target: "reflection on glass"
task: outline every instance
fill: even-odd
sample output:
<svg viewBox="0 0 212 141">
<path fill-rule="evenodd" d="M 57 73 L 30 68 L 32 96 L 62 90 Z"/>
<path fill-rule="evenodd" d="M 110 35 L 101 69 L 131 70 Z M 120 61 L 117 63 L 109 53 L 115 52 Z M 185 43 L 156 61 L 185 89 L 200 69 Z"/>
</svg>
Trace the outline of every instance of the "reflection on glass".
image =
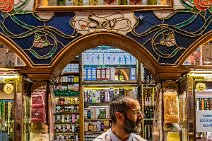
<svg viewBox="0 0 212 141">
<path fill-rule="evenodd" d="M 47 0 L 42 0 L 41 4 L 44 6 L 44 5 L 49 6 L 99 6 L 108 5 L 106 6 L 114 5 L 112 6 L 117 5 L 117 6 L 120 5 L 167 5 L 168 1 L 164 2 L 164 0 L 159 1 L 155 0 Z"/>
<path fill-rule="evenodd" d="M 15 53 L 10 49 L 4 45 L 5 44 L 0 43 L 0 50 L 1 54 L 0 61 L 0 67 L 4 67 L 19 66 L 25 66 L 24 62 L 18 57 L 16 53 Z"/>
<path fill-rule="evenodd" d="M 212 65 L 212 41 L 210 41 L 202 45 L 198 48 L 185 60 L 184 65 L 194 65 L 198 66 L 205 65 Z"/>
</svg>

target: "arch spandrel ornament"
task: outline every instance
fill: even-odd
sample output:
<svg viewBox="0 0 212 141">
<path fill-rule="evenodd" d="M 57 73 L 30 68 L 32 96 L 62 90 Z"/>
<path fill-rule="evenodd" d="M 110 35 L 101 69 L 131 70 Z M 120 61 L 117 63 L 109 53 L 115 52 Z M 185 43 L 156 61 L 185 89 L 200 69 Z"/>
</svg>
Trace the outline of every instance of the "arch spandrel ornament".
<svg viewBox="0 0 212 141">
<path fill-rule="evenodd" d="M 155 15 L 153 10 L 143 11 L 131 11 L 131 14 L 135 17 L 136 21 L 132 29 L 127 32 L 124 40 L 127 39 L 133 41 L 127 44 L 137 44 L 132 46 L 136 49 L 135 56 L 144 62 L 149 62 L 146 67 L 150 69 L 152 68 L 152 73 L 159 72 L 164 72 L 168 70 L 178 72 L 181 69 L 179 63 L 182 58 L 192 47 L 194 42 L 198 41 L 201 37 L 207 35 L 212 29 L 211 23 L 212 25 L 211 14 L 212 14 L 211 3 L 207 5 L 201 4 L 201 1 L 192 1 L 180 0 L 181 3 L 186 9 L 175 9 L 168 17 L 159 18 Z M 65 58 L 62 54 L 69 48 L 68 55 L 74 56 L 76 51 L 79 54 L 82 50 L 77 48 L 74 44 L 83 44 L 83 42 L 88 42 L 88 40 L 82 40 L 86 37 L 90 37 L 91 35 L 98 34 L 94 32 L 89 34 L 83 35 L 76 30 L 70 23 L 74 19 L 75 13 L 73 12 L 55 12 L 51 19 L 45 20 L 41 18 L 33 11 L 26 8 L 33 1 L 26 0 L 20 1 L 14 5 L 13 4 L 9 7 L 5 6 L 1 9 L 0 20 L 2 24 L 0 30 L 1 34 L 13 43 L 11 46 L 15 46 L 14 49 L 19 54 L 23 56 L 22 58 L 26 64 L 31 70 L 26 70 L 25 72 L 52 74 L 53 73 L 57 74 L 57 70 L 53 67 L 62 68 L 63 64 L 56 64 Z M 131 53 L 133 52 L 130 46 L 126 48 L 121 41 L 117 42 L 111 43 L 108 42 L 109 45 L 113 45 L 119 48 L 119 47 Z M 105 41 L 99 39 L 92 42 L 90 47 L 105 43 Z M 110 30 L 105 30 L 102 34 L 106 34 L 102 38 L 108 37 L 110 39 L 107 35 Z"/>
</svg>

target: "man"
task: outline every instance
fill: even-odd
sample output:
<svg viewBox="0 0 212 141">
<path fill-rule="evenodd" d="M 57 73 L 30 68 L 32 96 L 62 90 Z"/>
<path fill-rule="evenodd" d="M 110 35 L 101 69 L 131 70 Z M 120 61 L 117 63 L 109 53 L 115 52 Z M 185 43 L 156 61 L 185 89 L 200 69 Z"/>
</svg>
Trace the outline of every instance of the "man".
<svg viewBox="0 0 212 141">
<path fill-rule="evenodd" d="M 143 116 L 141 112 L 141 108 L 139 103 L 138 100 L 135 99 L 131 97 L 125 96 L 120 96 L 113 99 L 110 104 L 110 115 L 112 123 L 112 127 L 109 130 L 97 137 L 94 141 L 146 141 L 138 135 L 134 134 L 136 133 L 140 133 L 141 127 L 141 120 L 143 120 Z"/>
</svg>

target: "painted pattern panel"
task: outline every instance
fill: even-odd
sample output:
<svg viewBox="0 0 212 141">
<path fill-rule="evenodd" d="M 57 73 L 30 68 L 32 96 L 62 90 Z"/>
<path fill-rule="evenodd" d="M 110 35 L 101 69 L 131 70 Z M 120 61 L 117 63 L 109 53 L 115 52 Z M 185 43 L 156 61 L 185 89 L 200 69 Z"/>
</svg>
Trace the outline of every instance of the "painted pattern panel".
<svg viewBox="0 0 212 141">
<path fill-rule="evenodd" d="M 185 52 L 187 48 L 201 36 L 212 30 L 212 0 L 202 0 L 188 1 L 180 0 L 181 3 L 186 9 L 177 9 L 175 10 L 165 17 L 161 18 L 157 17 L 154 11 L 138 11 L 134 12 L 136 22 L 134 28 L 126 34 L 126 35 L 140 43 L 142 48 L 142 46 L 148 50 L 159 64 L 176 64 L 180 56 Z M 75 17 L 75 13 L 71 12 L 62 13 L 54 12 L 51 18 L 47 19 L 42 18 L 39 14 L 31 11 L 27 6 L 31 4 L 30 0 L 20 1 L 16 0 L 15 2 L 12 0 L 8 1 L 1 0 L 0 7 L 1 12 L 0 19 L 0 32 L 8 38 L 12 39 L 28 57 L 34 65 L 50 65 L 57 54 L 69 43 L 75 39 L 80 37 L 82 34 L 77 32 L 74 26 L 73 28 L 72 22 Z M 102 15 L 96 15 L 100 17 Z"/>
<path fill-rule="evenodd" d="M 162 64 L 174 64 L 177 60 L 180 55 L 196 40 L 201 36 L 212 29 L 212 17 L 209 11 L 206 11 L 203 17 L 201 13 L 197 13 L 187 10 L 176 10 L 176 12 L 163 19 L 158 19 L 153 12 L 135 12 L 135 15 L 138 19 L 138 26 L 135 27 L 132 32 L 127 35 L 133 38 L 141 44 L 154 55 L 155 58 Z"/>
</svg>

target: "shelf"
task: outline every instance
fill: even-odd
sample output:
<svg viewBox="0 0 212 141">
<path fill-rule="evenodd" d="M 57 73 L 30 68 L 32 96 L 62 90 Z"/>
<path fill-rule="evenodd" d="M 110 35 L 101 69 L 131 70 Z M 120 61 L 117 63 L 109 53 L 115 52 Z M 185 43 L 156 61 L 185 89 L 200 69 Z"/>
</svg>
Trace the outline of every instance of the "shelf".
<svg viewBox="0 0 212 141">
<path fill-rule="evenodd" d="M 79 124 L 79 122 L 56 122 L 53 124 Z"/>
<path fill-rule="evenodd" d="M 84 103 L 85 107 L 92 106 L 98 106 L 96 107 L 101 106 L 109 106 L 110 102 L 106 103 Z"/>
<path fill-rule="evenodd" d="M 75 103 L 71 104 L 72 103 L 68 104 L 55 104 L 55 106 L 70 106 L 77 105 L 75 106 L 79 105 L 79 103 Z"/>
<path fill-rule="evenodd" d="M 74 132 L 53 132 L 56 134 L 71 134 L 75 135 L 76 133 L 77 132 L 72 133 Z"/>
<path fill-rule="evenodd" d="M 142 106 L 149 107 L 155 107 L 155 105 L 144 105 Z"/>
<path fill-rule="evenodd" d="M 54 115 L 62 115 L 75 114 L 79 114 L 79 112 L 61 112 L 59 113 L 54 113 Z"/>
<path fill-rule="evenodd" d="M 100 134 L 106 132 L 104 131 L 85 131 L 85 134 L 95 134 L 93 133 Z M 88 137 L 91 138 L 95 138 L 93 137 Z"/>
<path fill-rule="evenodd" d="M 79 96 L 66 95 L 54 95 L 56 99 L 57 98 L 79 98 Z"/>
<path fill-rule="evenodd" d="M 146 119 L 142 119 L 145 121 L 146 120 L 155 120 L 157 119 L 151 118 L 148 119 L 147 117 Z"/>
<path fill-rule="evenodd" d="M 57 85 L 60 84 L 60 85 L 64 85 L 75 84 L 79 84 L 79 82 L 58 82 Z"/>
<path fill-rule="evenodd" d="M 108 121 L 112 119 L 110 119 L 84 119 L 84 121 Z"/>
<path fill-rule="evenodd" d="M 54 96 L 57 97 L 79 97 L 80 93 L 79 91 L 67 90 L 60 90 L 56 89 L 58 90 L 54 90 Z"/>
<path fill-rule="evenodd" d="M 60 75 L 62 76 L 71 75 L 75 75 L 79 76 L 81 74 L 78 72 L 64 72 Z"/>
<path fill-rule="evenodd" d="M 131 85 L 134 86 L 138 84 L 138 82 L 136 81 L 121 81 L 115 80 L 117 81 L 105 80 L 101 80 L 99 81 L 83 81 L 82 84 L 88 86 L 99 86 L 97 85 L 102 86 L 123 86 L 123 84 L 127 85 Z"/>
</svg>

